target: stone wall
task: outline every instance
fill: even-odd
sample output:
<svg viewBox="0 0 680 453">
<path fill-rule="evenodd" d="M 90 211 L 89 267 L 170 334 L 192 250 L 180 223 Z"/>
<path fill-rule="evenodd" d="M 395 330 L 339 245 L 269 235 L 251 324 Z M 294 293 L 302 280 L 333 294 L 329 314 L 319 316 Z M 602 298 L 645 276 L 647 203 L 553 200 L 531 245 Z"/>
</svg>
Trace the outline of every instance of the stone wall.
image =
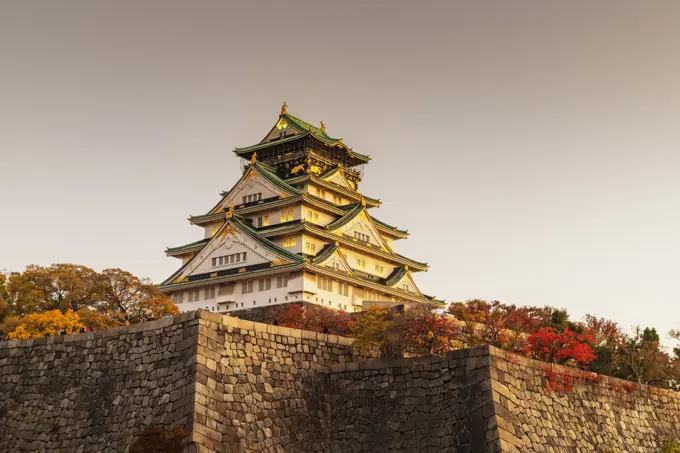
<svg viewBox="0 0 680 453">
<path fill-rule="evenodd" d="M 330 449 L 333 453 L 390 452 L 431 452 L 482 453 L 501 452 L 496 430 L 489 364 L 489 350 L 485 347 L 454 351 L 448 355 L 396 360 L 341 364 L 331 368 L 328 400 L 331 406 L 330 424 Z"/>
<path fill-rule="evenodd" d="M 270 452 L 322 453 L 328 451 L 328 421 L 330 406 L 326 393 L 327 371 L 331 365 L 348 363 L 365 359 L 354 355 L 351 346 L 352 340 L 341 337 L 257 323 L 204 312 L 200 319 L 196 395 L 197 400 L 193 439 L 206 448 L 200 452 L 237 452 L 241 453 Z"/>
<path fill-rule="evenodd" d="M 583 374 L 569 368 L 553 366 L 491 348 L 490 370 L 494 395 L 496 418 L 504 452 L 538 453 L 545 452 L 660 453 L 663 439 L 680 440 L 680 393 L 633 383 L 591 373 Z M 549 377 L 556 385 L 554 390 L 546 386 Z"/>
<path fill-rule="evenodd" d="M 457 453 L 540 452 L 660 453 L 662 439 L 680 439 L 680 394 L 549 365 L 488 347 L 459 350 L 446 355 L 388 361 L 354 355 L 350 339 L 251 322 L 208 312 L 191 312 L 172 318 L 93 333 L 23 341 L 0 342 L 0 452 L 125 452 L 145 428 L 183 428 L 187 434 L 181 447 L 185 453 L 245 453 L 264 452 L 327 453 L 396 452 L 407 453 L 449 452 Z M 550 381 L 558 383 L 553 390 L 545 387 Z M 566 387 L 564 383 L 582 379 Z"/>
<path fill-rule="evenodd" d="M 21 341 L 0 341 L 0 452 L 123 452 L 145 427 L 173 428 L 181 427 L 188 433 L 192 431 L 198 322 L 196 311 L 176 317 L 98 332 Z"/>
</svg>

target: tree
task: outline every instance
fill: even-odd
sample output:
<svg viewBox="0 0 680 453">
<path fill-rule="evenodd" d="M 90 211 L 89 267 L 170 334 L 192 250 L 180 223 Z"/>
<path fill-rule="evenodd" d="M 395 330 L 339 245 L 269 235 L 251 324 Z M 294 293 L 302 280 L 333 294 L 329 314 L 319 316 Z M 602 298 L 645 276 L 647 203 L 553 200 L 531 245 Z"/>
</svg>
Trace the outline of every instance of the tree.
<svg viewBox="0 0 680 453">
<path fill-rule="evenodd" d="M 267 323 L 276 320 L 277 324 L 281 326 L 319 332 L 326 332 L 339 335 L 348 336 L 352 336 L 352 332 L 354 323 L 348 313 L 320 306 L 308 305 L 294 303 L 281 307 L 273 307 L 269 310 Z"/>
<path fill-rule="evenodd" d="M 404 350 L 403 337 L 398 329 L 395 328 L 397 324 L 397 320 L 401 315 L 393 310 L 389 307 L 375 305 L 370 307 L 366 310 L 357 314 L 355 321 L 355 338 L 354 347 L 360 352 L 376 351 L 384 358 L 393 358 L 402 357 Z"/>
<path fill-rule="evenodd" d="M 123 325 L 125 320 L 121 313 L 96 311 L 86 307 L 76 311 L 79 317 L 83 326 L 87 327 L 90 331 L 94 331 L 109 328 L 117 327 Z"/>
<path fill-rule="evenodd" d="M 7 285 L 7 276 L 4 272 L 0 272 L 0 324 L 2 323 L 5 317 L 9 311 L 9 306 L 8 302 L 9 298 L 9 293 Z"/>
<path fill-rule="evenodd" d="M 105 269 L 99 274 L 98 287 L 101 298 L 99 310 L 121 313 L 133 323 L 144 321 L 150 317 L 161 317 L 166 314 L 173 314 L 180 313 L 175 304 L 148 279 L 141 279 L 126 271 L 119 269 Z"/>
<path fill-rule="evenodd" d="M 47 269 L 48 275 L 52 282 L 52 292 L 56 307 L 63 311 L 69 309 L 75 312 L 85 307 L 92 307 L 96 305 L 100 298 L 97 289 L 97 273 L 93 270 L 87 267 L 81 265 L 67 264 L 54 264 Z"/>
<path fill-rule="evenodd" d="M 403 331 L 404 343 L 404 350 L 410 354 L 421 355 L 446 352 L 463 347 L 463 343 L 456 339 L 458 330 L 453 320 L 447 318 L 436 312 L 434 308 L 429 306 L 417 306 L 407 311 L 404 315 L 399 318 L 399 321 L 395 327 Z"/>
<path fill-rule="evenodd" d="M 541 327 L 538 332 L 529 336 L 525 351 L 527 355 L 547 362 L 563 364 L 574 366 L 586 366 L 596 358 L 592 349 L 589 345 L 592 341 L 592 336 L 586 333 L 578 334 L 567 328 L 560 332 L 551 327 Z"/>
<path fill-rule="evenodd" d="M 9 335 L 10 339 L 17 340 L 22 340 L 34 338 L 39 338 L 58 335 L 62 332 L 68 334 L 78 332 L 82 326 L 79 316 L 69 309 L 65 314 L 58 310 L 52 310 L 41 313 L 31 314 L 22 318 L 22 323 L 15 328 Z"/>
<path fill-rule="evenodd" d="M 620 366 L 615 375 L 622 378 L 640 383 L 664 387 L 669 387 L 678 377 L 677 365 L 676 361 L 671 360 L 670 356 L 660 348 L 660 338 L 655 328 L 648 328 L 642 329 L 639 326 L 635 327 L 631 336 L 624 336 L 619 343 L 617 350 L 620 362 Z"/>
<path fill-rule="evenodd" d="M 0 337 L 6 336 L 11 332 L 15 330 L 17 326 L 19 326 L 22 322 L 22 318 L 18 316 L 6 316 L 3 321 L 0 325 Z"/>
<path fill-rule="evenodd" d="M 597 373 L 613 376 L 618 372 L 620 365 L 620 357 L 617 350 L 622 341 L 625 336 L 619 327 L 615 322 L 604 318 L 600 318 L 588 314 L 584 317 L 583 327 L 584 332 L 591 335 L 593 339 L 591 346 L 593 349 L 596 357 L 588 366 L 588 370 Z"/>
<path fill-rule="evenodd" d="M 107 269 L 100 274 L 85 266 L 73 264 L 54 264 L 48 267 L 29 265 L 23 273 L 0 274 L 0 330 L 5 333 L 13 331 L 26 315 L 58 310 L 65 313 L 69 310 L 82 314 L 86 327 L 96 329 L 121 325 L 127 317 L 131 322 L 141 322 L 151 317 L 158 318 L 179 313 L 177 306 L 149 280 L 139 278 L 128 272 L 118 269 Z"/>
<path fill-rule="evenodd" d="M 447 312 L 464 323 L 459 333 L 461 341 L 470 346 L 490 345 L 508 350 L 519 351 L 526 338 L 526 334 L 536 333 L 540 327 L 550 325 L 554 310 L 550 307 L 520 307 L 504 304 L 498 301 L 489 302 L 478 299 L 474 299 L 463 302 L 455 302 L 450 305 Z"/>
</svg>

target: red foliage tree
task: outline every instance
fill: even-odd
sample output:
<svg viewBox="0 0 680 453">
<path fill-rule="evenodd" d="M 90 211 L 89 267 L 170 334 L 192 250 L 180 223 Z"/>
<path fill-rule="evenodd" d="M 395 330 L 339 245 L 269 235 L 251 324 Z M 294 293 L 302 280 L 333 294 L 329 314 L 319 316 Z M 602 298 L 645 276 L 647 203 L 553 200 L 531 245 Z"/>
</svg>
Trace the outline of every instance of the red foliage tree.
<svg viewBox="0 0 680 453">
<path fill-rule="evenodd" d="M 453 321 L 437 313 L 430 307 L 416 307 L 406 312 L 398 326 L 403 334 L 405 350 L 410 353 L 421 354 L 443 353 L 462 347 L 462 343 L 457 340 L 457 327 Z"/>
<path fill-rule="evenodd" d="M 469 346 L 475 346 L 487 344 L 509 350 L 520 350 L 526 335 L 537 332 L 540 327 L 546 325 L 550 320 L 552 309 L 548 307 L 520 307 L 504 304 L 498 301 L 487 302 L 483 300 L 476 299 L 463 302 L 452 303 L 448 309 L 448 313 L 463 322 L 464 326 L 460 331 L 460 339 Z"/>
<path fill-rule="evenodd" d="M 269 318 L 280 326 L 312 331 L 323 333 L 324 332 L 339 335 L 348 336 L 352 336 L 354 322 L 346 312 L 334 310 L 319 306 L 306 306 L 299 304 L 289 304 L 282 309 L 273 311 L 269 314 Z"/>
<path fill-rule="evenodd" d="M 526 354 L 534 358 L 553 363 L 567 364 L 573 366 L 583 366 L 587 365 L 596 358 L 594 353 L 590 345 L 593 340 L 592 335 L 587 333 L 578 334 L 568 329 L 559 332 L 553 328 L 540 328 L 538 332 L 529 336 L 527 340 L 527 344 L 524 348 Z"/>
</svg>

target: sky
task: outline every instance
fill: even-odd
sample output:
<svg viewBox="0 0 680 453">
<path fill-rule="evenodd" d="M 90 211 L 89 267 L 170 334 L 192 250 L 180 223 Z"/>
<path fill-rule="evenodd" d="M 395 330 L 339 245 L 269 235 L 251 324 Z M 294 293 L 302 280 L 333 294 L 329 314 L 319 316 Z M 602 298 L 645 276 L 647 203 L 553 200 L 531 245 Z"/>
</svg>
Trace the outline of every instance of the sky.
<svg viewBox="0 0 680 453">
<path fill-rule="evenodd" d="M 314 124 L 324 119 L 328 132 L 360 153 L 372 155 L 359 190 L 384 202 L 374 215 L 411 233 L 408 240 L 395 243 L 396 252 L 430 264 L 430 271 L 414 276 L 422 291 L 450 301 L 483 298 L 519 304 L 564 306 L 577 320 L 587 313 L 613 319 L 623 326 L 656 326 L 663 333 L 680 325 L 680 2 L 597 1 L 320 1 L 62 1 L 0 0 L 0 268 L 20 272 L 27 264 L 78 263 L 99 270 L 116 266 L 160 282 L 179 267 L 180 261 L 164 256 L 164 248 L 202 239 L 203 231 L 185 219 L 207 212 L 241 175 L 233 148 L 257 143 L 275 123 L 283 100 L 291 113 Z"/>
</svg>

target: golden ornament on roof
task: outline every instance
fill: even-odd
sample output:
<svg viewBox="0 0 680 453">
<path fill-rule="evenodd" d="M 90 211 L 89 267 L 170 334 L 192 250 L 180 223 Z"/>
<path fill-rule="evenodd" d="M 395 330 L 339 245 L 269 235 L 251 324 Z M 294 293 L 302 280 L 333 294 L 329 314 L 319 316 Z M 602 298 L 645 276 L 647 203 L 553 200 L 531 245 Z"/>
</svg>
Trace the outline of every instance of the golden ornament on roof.
<svg viewBox="0 0 680 453">
<path fill-rule="evenodd" d="M 254 164 L 256 162 L 257 158 L 257 154 L 258 153 L 254 152 L 251 157 L 250 162 L 252 164 Z"/>
<path fill-rule="evenodd" d="M 287 104 L 284 100 L 283 106 L 282 104 L 280 115 L 283 115 L 287 113 Z"/>
<path fill-rule="evenodd" d="M 234 205 L 232 204 L 228 211 L 226 215 L 226 219 L 231 219 L 233 217 L 234 213 Z"/>
<path fill-rule="evenodd" d="M 363 195 L 360 195 L 360 202 L 362 207 L 366 207 L 366 201 Z"/>
<path fill-rule="evenodd" d="M 321 131 L 325 133 L 326 131 L 326 126 L 323 120 L 320 123 L 320 127 Z"/>
</svg>

